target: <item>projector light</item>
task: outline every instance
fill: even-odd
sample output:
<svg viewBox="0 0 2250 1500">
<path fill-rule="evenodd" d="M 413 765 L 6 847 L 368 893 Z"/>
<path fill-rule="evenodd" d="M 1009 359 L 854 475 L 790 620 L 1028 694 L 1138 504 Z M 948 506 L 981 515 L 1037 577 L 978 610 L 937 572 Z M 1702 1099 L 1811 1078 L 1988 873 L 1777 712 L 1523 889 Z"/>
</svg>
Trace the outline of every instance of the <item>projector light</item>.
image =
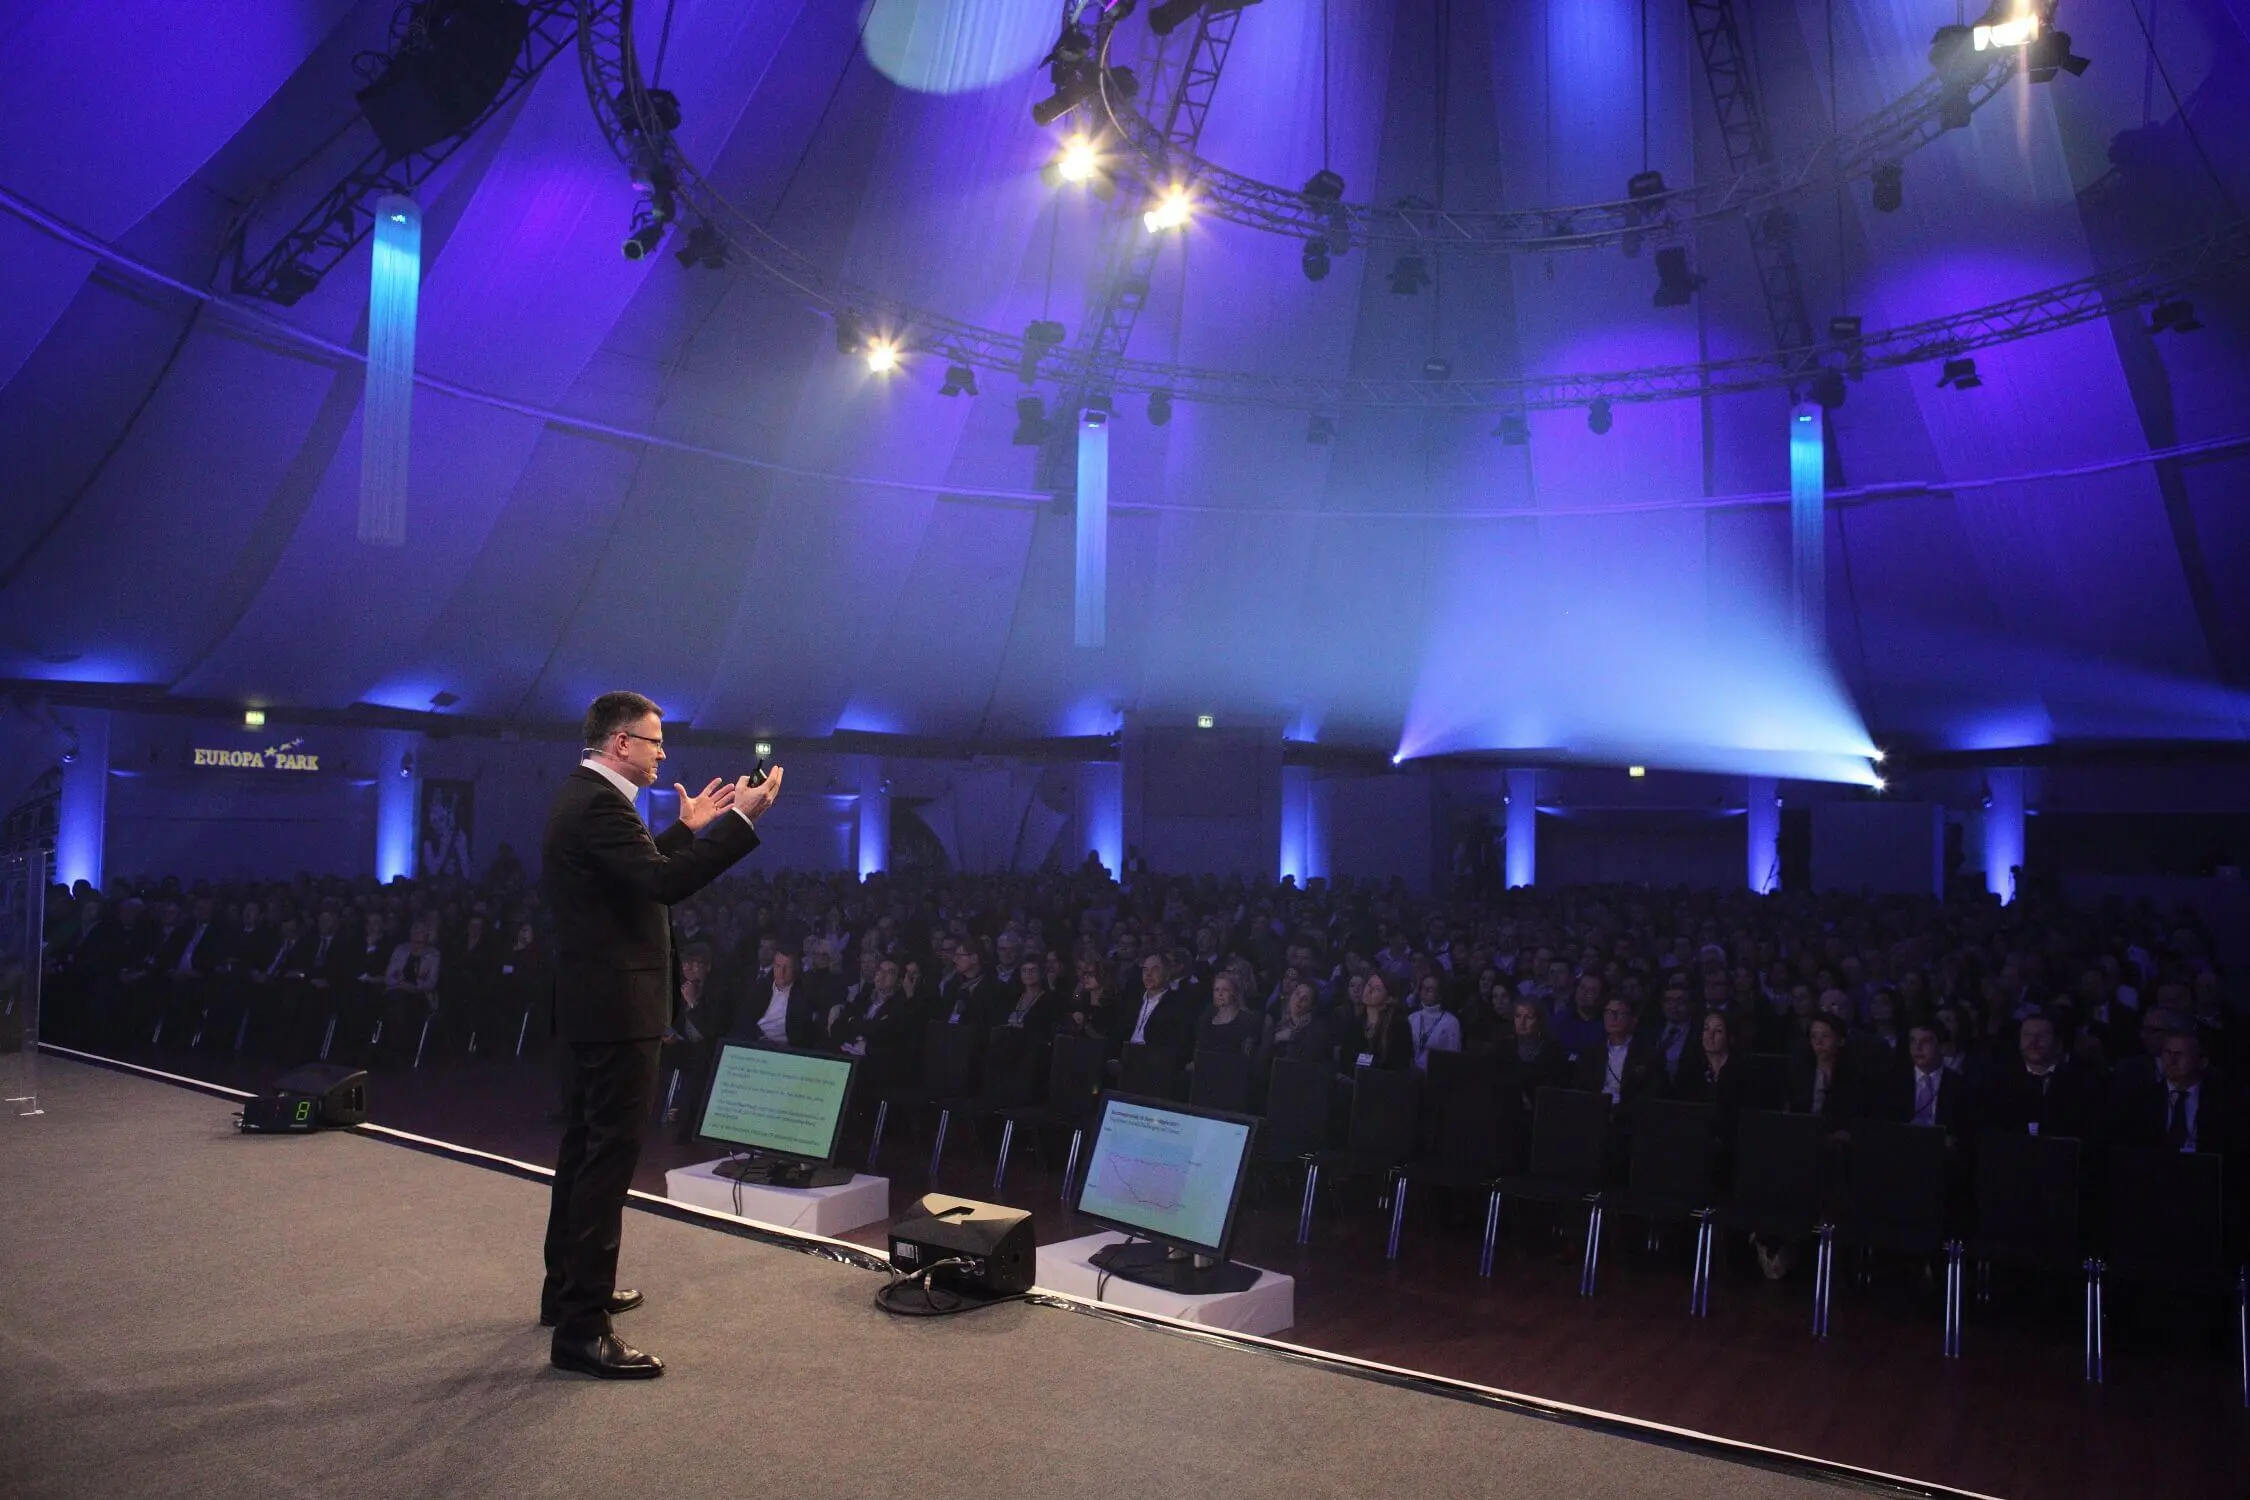
<svg viewBox="0 0 2250 1500">
<path fill-rule="evenodd" d="M 900 357 L 898 347 L 891 341 L 879 338 L 870 342 L 865 352 L 865 358 L 870 371 L 878 374 L 887 373 L 898 367 Z"/>
<path fill-rule="evenodd" d="M 1175 184 L 1165 190 L 1154 207 L 1143 213 L 1144 226 L 1149 232 L 1154 233 L 1184 228 L 1192 216 L 1192 199 L 1185 187 Z"/>
</svg>

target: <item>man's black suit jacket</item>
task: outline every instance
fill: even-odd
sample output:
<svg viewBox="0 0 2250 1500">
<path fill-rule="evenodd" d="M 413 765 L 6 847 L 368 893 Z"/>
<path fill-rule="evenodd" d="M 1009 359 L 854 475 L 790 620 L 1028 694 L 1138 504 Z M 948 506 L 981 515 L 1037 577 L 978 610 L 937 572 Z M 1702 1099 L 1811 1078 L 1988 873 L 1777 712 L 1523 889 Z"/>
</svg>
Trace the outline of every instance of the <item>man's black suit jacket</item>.
<svg viewBox="0 0 2250 1500">
<path fill-rule="evenodd" d="M 800 974 L 792 986 L 786 1003 L 784 1042 L 790 1048 L 815 1049 L 825 1045 L 828 1009 L 817 987 L 807 982 L 809 976 Z M 770 973 L 750 983 L 743 1000 L 736 1010 L 726 1039 L 748 1045 L 760 1044 L 762 1036 L 760 1023 L 774 1001 L 774 986 Z"/>
<path fill-rule="evenodd" d="M 542 883 L 556 931 L 555 1032 L 568 1043 L 601 1043 L 657 1039 L 672 1019 L 675 992 L 668 906 L 697 892 L 758 846 L 758 837 L 746 820 L 730 812 L 713 820 L 704 839 L 678 822 L 653 839 L 630 802 L 599 772 L 583 764 L 565 779 L 551 809 L 544 842 Z"/>
<path fill-rule="evenodd" d="M 1918 1085 L 1916 1073 L 1910 1064 L 1905 1070 L 1895 1070 L 1876 1081 L 1868 1090 L 1870 1113 L 1874 1118 L 1901 1123 L 1913 1123 Z M 1968 1084 L 1957 1074 L 1940 1067 L 1937 1077 L 1937 1095 L 1935 1101 L 1935 1123 L 1950 1135 L 1959 1136 L 1967 1133 Z"/>
</svg>

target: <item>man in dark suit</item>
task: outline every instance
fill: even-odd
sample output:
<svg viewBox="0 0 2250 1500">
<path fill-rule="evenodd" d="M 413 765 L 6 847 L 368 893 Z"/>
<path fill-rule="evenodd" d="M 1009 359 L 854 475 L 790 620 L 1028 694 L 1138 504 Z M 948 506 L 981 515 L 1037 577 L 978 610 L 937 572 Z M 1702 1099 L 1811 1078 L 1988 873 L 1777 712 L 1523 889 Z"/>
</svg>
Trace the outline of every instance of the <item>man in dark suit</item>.
<svg viewBox="0 0 2250 1500">
<path fill-rule="evenodd" d="M 1885 1073 L 1870 1084 L 1870 1112 L 1876 1118 L 1910 1124 L 1939 1126 L 1952 1138 L 1962 1135 L 1967 1086 L 1960 1075 L 1943 1067 L 1939 1036 L 1931 1025 L 1917 1024 L 1909 1028 L 1907 1044 L 1910 1067 Z"/>
<path fill-rule="evenodd" d="M 636 792 L 654 783 L 665 756 L 660 709 L 641 694 L 618 692 L 594 699 L 584 722 L 584 761 L 557 792 L 545 836 L 542 880 L 556 930 L 555 1030 L 569 1048 L 564 1120 L 545 1245 L 542 1322 L 554 1326 L 553 1365 L 610 1379 L 660 1376 L 663 1363 L 615 1338 L 610 1317 L 639 1304 L 640 1294 L 615 1287 L 623 1208 L 655 1096 L 661 1036 L 673 1022 L 676 997 L 668 906 L 694 895 L 758 845 L 752 823 L 773 801 L 782 779 L 778 766 L 763 784 L 712 782 L 696 797 L 677 786 L 680 820 L 653 840 L 633 805 Z"/>
<path fill-rule="evenodd" d="M 753 981 L 737 1010 L 726 1040 L 747 1045 L 807 1049 L 820 1047 L 825 1041 L 826 1010 L 819 1005 L 819 992 L 798 969 L 798 954 L 783 948 L 774 954 L 768 976 Z"/>
<path fill-rule="evenodd" d="M 2122 1146 L 2155 1147 L 2188 1153 L 2223 1154 L 2240 1147 L 2230 1136 L 2235 1123 L 2229 1119 L 2229 1100 L 2209 1068 L 2201 1037 L 2183 1022 L 2166 1039 L 2159 1057 L 2163 1077 L 2159 1083 L 2140 1087 L 2118 1100 L 2114 1125 L 2116 1143 Z"/>
<path fill-rule="evenodd" d="M 1140 961 L 1141 991 L 1138 1001 L 1114 1008 L 1112 1051 L 1121 1051 L 1124 1046 L 1139 1044 L 1148 1046 L 1175 1068 L 1184 1068 L 1192 1054 L 1198 1011 L 1193 997 L 1171 980 L 1168 960 L 1161 953 L 1152 951 Z"/>
<path fill-rule="evenodd" d="M 2083 1139 L 2097 1120 L 2094 1090 L 2076 1066 L 2061 1057 L 2059 1039 L 2052 1018 L 2036 1011 L 2019 1022 L 2017 1040 L 2020 1063 L 1996 1067 L 1976 1108 L 1980 1127 L 2022 1133 Z"/>
</svg>

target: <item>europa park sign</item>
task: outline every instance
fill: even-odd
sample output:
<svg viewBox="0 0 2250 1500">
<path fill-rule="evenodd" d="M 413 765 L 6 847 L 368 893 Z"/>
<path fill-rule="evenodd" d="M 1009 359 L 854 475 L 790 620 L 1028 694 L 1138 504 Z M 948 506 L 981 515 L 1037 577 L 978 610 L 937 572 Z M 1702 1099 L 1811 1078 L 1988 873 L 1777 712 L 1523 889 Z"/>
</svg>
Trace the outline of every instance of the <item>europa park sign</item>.
<svg viewBox="0 0 2250 1500">
<path fill-rule="evenodd" d="M 260 750 L 238 750 L 198 747 L 193 749 L 193 766 L 257 771 L 316 772 L 320 769 L 318 754 L 303 751 L 304 740 L 300 738 Z"/>
</svg>

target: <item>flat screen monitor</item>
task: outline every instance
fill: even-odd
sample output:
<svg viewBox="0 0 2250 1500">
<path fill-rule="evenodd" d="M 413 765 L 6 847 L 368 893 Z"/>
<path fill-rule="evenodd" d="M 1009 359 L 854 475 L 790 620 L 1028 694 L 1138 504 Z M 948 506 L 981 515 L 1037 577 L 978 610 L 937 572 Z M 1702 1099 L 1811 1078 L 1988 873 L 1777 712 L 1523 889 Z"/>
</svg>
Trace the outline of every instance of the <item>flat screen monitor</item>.
<svg viewBox="0 0 2250 1500">
<path fill-rule="evenodd" d="M 1105 1095 L 1077 1202 L 1078 1212 L 1104 1225 L 1195 1256 L 1225 1261 L 1258 1121 L 1253 1117 L 1130 1095 Z"/>
<path fill-rule="evenodd" d="M 735 1152 L 752 1153 L 751 1164 L 731 1166 L 728 1175 L 786 1186 L 812 1186 L 806 1179 L 835 1159 L 856 1064 L 849 1056 L 722 1043 L 714 1059 L 698 1127 L 699 1139 Z"/>
</svg>

